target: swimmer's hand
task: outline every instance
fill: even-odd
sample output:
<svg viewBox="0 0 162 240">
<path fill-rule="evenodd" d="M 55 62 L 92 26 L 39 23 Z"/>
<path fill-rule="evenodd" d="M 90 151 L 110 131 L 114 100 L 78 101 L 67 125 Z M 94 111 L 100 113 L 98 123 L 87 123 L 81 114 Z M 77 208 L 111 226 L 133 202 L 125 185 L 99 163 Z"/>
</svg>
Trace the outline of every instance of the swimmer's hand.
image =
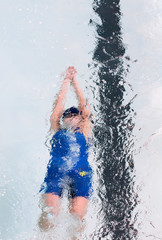
<svg viewBox="0 0 162 240">
<path fill-rule="evenodd" d="M 68 79 L 72 80 L 75 76 L 77 72 L 75 68 L 72 66 L 70 67 L 68 67 L 65 73 L 65 79 Z"/>
</svg>

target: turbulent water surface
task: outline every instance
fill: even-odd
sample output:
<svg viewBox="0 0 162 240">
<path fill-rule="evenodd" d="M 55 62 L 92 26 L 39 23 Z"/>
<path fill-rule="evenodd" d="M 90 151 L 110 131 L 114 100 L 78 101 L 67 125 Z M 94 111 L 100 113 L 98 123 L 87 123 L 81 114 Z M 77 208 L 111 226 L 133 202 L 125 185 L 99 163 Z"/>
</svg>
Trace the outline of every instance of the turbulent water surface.
<svg viewBox="0 0 162 240">
<path fill-rule="evenodd" d="M 40 232 L 37 224 L 41 211 L 39 206 L 40 198 L 39 190 L 44 178 L 49 157 L 49 151 L 46 143 L 50 138 L 48 133 L 49 127 L 49 120 L 55 95 L 58 91 L 61 84 L 62 74 L 68 66 L 74 65 L 78 72 L 78 80 L 91 107 L 93 117 L 93 150 L 90 157 L 90 162 L 94 170 L 93 185 L 94 191 L 89 206 L 89 210 L 85 218 L 86 226 L 82 236 L 78 239 L 95 239 L 116 240 L 135 239 L 146 240 L 162 239 L 161 221 L 162 217 L 161 164 L 162 109 L 161 48 L 162 35 L 161 31 L 162 23 L 162 4 L 160 0 L 141 0 L 131 1 L 127 0 L 75 1 L 70 0 L 52 1 L 14 1 L 0 1 L 0 26 L 1 38 L 0 43 L 1 87 L 1 124 L 0 128 L 1 136 L 0 152 L 1 156 L 0 167 L 0 240 L 70 239 L 79 224 L 68 212 L 68 203 L 65 195 L 62 200 L 64 210 L 59 218 L 51 220 L 56 222 L 57 228 L 47 232 Z M 74 93 L 71 89 L 67 97 L 66 107 L 77 104 Z"/>
</svg>

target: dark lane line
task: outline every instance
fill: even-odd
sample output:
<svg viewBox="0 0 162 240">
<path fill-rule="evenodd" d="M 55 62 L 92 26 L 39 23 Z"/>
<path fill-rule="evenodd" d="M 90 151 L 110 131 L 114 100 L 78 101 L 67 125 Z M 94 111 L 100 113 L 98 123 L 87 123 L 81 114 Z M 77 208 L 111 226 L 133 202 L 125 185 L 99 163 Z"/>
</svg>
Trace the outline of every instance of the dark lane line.
<svg viewBox="0 0 162 240">
<path fill-rule="evenodd" d="M 126 51 L 122 41 L 122 38 L 120 22 L 121 16 L 120 5 L 120 1 L 116 0 L 103 0 L 99 1 L 95 0 L 93 4 L 93 11 L 100 17 L 102 24 L 98 25 L 93 19 L 90 19 L 90 24 L 95 27 L 97 37 L 96 38 L 96 47 L 93 56 L 93 62 L 91 66 L 97 73 L 99 79 L 95 81 L 99 90 L 99 111 L 98 120 L 94 128 L 94 132 L 96 140 L 97 156 L 97 160 L 99 163 L 99 172 L 102 172 L 102 178 L 100 178 L 99 188 L 98 192 L 99 196 L 102 201 L 102 210 L 100 215 L 104 215 L 104 221 L 98 233 L 94 233 L 94 240 L 97 234 L 99 240 L 100 238 L 108 239 L 111 235 L 111 239 L 115 240 L 122 239 L 138 239 L 138 233 L 134 226 L 135 218 L 133 220 L 133 211 L 137 203 L 137 197 L 134 191 L 134 175 L 133 152 L 133 145 L 134 145 L 132 132 L 134 124 L 134 112 L 131 106 L 132 100 L 126 105 L 123 103 L 125 91 L 125 83 L 124 79 L 127 73 L 128 69 L 125 68 L 125 62 L 127 62 L 127 66 L 129 69 L 129 57 L 126 57 L 125 53 Z"/>
</svg>

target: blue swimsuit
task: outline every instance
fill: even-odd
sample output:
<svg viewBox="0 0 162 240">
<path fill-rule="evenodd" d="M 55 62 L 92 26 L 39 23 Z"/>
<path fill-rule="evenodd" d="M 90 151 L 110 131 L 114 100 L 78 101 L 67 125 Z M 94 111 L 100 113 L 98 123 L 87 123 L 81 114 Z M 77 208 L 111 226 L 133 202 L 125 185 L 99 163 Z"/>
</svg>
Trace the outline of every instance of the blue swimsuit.
<svg viewBox="0 0 162 240">
<path fill-rule="evenodd" d="M 74 132 L 66 130 L 61 129 L 51 138 L 51 153 L 50 151 L 51 158 L 48 164 L 47 169 L 47 173 L 44 182 L 40 191 L 44 190 L 44 193 L 53 193 L 60 196 L 65 188 L 68 188 L 71 197 L 81 196 L 89 199 L 90 193 L 92 190 L 91 188 L 92 170 L 89 164 L 88 159 L 88 155 L 89 145 L 86 141 L 85 136 L 81 133 L 76 131 Z"/>
</svg>

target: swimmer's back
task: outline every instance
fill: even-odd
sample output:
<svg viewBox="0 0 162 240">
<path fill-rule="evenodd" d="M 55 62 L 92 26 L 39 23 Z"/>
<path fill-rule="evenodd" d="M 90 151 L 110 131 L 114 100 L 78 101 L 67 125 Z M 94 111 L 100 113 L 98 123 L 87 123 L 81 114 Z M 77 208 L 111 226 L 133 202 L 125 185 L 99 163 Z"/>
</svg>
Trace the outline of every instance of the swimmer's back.
<svg viewBox="0 0 162 240">
<path fill-rule="evenodd" d="M 61 162 L 70 160 L 71 161 L 76 165 L 75 163 L 77 163 L 80 165 L 88 164 L 88 156 L 90 144 L 88 143 L 87 142 L 84 136 L 84 134 L 77 131 L 74 131 L 74 132 L 63 129 L 59 129 L 53 137 L 52 136 L 51 143 L 51 150 L 50 154 L 53 162 L 57 165 L 59 165 L 62 163 Z"/>
</svg>

